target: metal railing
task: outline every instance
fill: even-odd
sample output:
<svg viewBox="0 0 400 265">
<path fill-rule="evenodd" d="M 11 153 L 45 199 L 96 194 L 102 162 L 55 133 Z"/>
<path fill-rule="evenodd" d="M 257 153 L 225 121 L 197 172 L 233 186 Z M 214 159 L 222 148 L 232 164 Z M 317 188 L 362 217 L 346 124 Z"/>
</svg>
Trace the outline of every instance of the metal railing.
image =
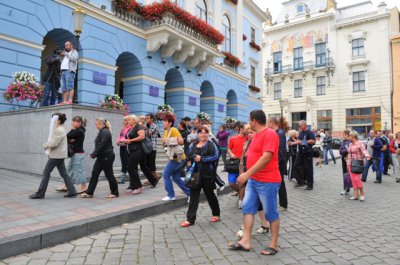
<svg viewBox="0 0 400 265">
<path fill-rule="evenodd" d="M 281 69 L 267 68 L 265 70 L 265 77 L 268 77 L 276 75 L 280 75 L 289 74 L 295 72 L 307 72 L 325 68 L 330 69 L 336 68 L 334 63 L 333 58 L 327 58 L 324 64 L 320 64 L 318 65 L 313 61 L 307 61 L 303 62 L 302 67 L 297 68 L 299 69 L 293 69 L 295 68 L 291 65 L 284 65 L 279 68 Z"/>
</svg>

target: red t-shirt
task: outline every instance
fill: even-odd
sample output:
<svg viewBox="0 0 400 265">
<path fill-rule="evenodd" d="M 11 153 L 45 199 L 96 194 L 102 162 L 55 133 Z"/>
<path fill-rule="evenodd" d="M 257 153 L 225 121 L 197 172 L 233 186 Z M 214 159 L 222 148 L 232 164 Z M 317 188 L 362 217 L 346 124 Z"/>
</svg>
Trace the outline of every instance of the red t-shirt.
<svg viewBox="0 0 400 265">
<path fill-rule="evenodd" d="M 272 158 L 265 168 L 261 170 L 255 174 L 250 177 L 257 181 L 262 182 L 281 183 L 281 178 L 279 170 L 278 161 L 279 137 L 277 133 L 269 128 L 267 128 L 262 131 L 254 135 L 251 143 L 246 153 L 247 159 L 246 165 L 248 170 L 253 166 L 254 166 L 261 156 L 266 152 L 272 152 Z"/>
<path fill-rule="evenodd" d="M 236 135 L 236 136 L 231 137 L 229 141 L 229 145 L 228 147 L 236 157 L 240 159 L 242 155 L 243 150 L 245 141 L 246 141 L 247 137 L 245 136 Z"/>
</svg>

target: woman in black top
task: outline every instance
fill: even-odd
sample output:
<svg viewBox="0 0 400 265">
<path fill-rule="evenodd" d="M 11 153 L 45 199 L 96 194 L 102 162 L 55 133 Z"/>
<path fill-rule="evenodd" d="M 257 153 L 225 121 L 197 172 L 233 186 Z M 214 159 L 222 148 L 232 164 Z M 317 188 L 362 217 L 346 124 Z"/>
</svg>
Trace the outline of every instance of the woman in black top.
<svg viewBox="0 0 400 265">
<path fill-rule="evenodd" d="M 99 176 L 103 170 L 109 183 L 110 188 L 111 192 L 106 198 L 115 198 L 119 196 L 118 185 L 114 176 L 113 169 L 113 163 L 115 159 L 115 155 L 113 151 L 112 138 L 110 130 L 111 126 L 109 121 L 103 118 L 96 118 L 96 126 L 99 132 L 95 140 L 95 149 L 90 156 L 92 158 L 96 158 L 95 164 L 94 164 L 92 172 L 92 176 L 90 180 L 88 189 L 82 195 L 81 193 L 81 198 L 92 198 L 97 185 Z"/>
<path fill-rule="evenodd" d="M 290 130 L 288 133 L 289 137 L 288 142 L 289 155 L 288 157 L 289 163 L 288 178 L 290 182 L 294 177 L 293 176 L 293 166 L 296 159 L 297 153 L 297 145 L 292 144 L 297 141 L 297 132 L 294 130 Z"/>
<path fill-rule="evenodd" d="M 184 151 L 186 155 L 188 150 L 189 144 L 187 140 L 187 137 L 189 133 L 188 129 L 187 131 L 187 126 L 185 122 L 183 121 L 181 121 L 178 126 L 178 130 L 182 137 L 184 141 Z"/>
<path fill-rule="evenodd" d="M 217 162 L 220 155 L 216 146 L 209 138 L 209 130 L 207 126 L 201 126 L 198 130 L 199 142 L 195 145 L 191 145 L 188 158 L 188 164 L 189 168 L 194 162 L 195 164 L 193 173 L 199 172 L 201 181 L 199 187 L 195 188 L 190 188 L 190 197 L 189 208 L 187 214 L 187 220 L 182 222 L 179 226 L 186 227 L 193 225 L 196 219 L 196 215 L 199 203 L 201 188 L 203 190 L 212 211 L 211 223 L 220 221 L 220 210 L 218 200 L 214 192 L 215 187 L 216 170 Z"/>
</svg>

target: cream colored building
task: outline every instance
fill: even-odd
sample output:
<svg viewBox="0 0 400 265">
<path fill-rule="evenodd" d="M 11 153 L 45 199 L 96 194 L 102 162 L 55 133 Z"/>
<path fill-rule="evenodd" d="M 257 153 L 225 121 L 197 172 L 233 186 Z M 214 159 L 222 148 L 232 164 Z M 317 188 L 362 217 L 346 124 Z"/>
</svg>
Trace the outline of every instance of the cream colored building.
<svg viewBox="0 0 400 265">
<path fill-rule="evenodd" d="M 322 128 L 332 130 L 336 135 L 346 128 L 357 130 L 364 135 L 370 128 L 391 130 L 391 63 L 390 40 L 393 32 L 398 32 L 399 28 L 393 29 L 392 19 L 399 19 L 398 12 L 391 12 L 383 2 L 377 8 L 369 1 L 337 9 L 335 2 L 330 0 L 294 0 L 284 2 L 282 10 L 274 23 L 267 21 L 264 28 L 263 56 L 265 65 L 265 76 L 264 109 L 269 116 L 279 116 L 282 108 L 283 114 L 295 128 L 299 120 L 305 119 L 312 129 Z"/>
</svg>

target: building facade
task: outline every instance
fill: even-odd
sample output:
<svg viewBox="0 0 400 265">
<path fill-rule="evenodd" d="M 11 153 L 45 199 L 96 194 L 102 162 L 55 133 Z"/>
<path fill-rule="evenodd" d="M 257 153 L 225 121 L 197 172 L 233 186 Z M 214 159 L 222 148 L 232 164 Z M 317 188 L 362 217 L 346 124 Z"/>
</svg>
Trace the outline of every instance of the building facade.
<svg viewBox="0 0 400 265">
<path fill-rule="evenodd" d="M 66 40 L 71 40 L 75 47 L 79 47 L 79 61 L 76 82 L 78 103 L 90 106 L 98 106 L 105 95 L 119 94 L 134 114 L 155 113 L 158 105 L 167 104 L 172 106 L 178 119 L 187 116 L 194 117 L 199 111 L 211 114 L 215 129 L 227 115 L 242 120 L 247 120 L 249 111 L 262 107 L 261 94 L 263 66 L 261 52 L 249 44 L 251 41 L 261 46 L 262 34 L 262 24 L 266 18 L 264 14 L 252 1 L 210 0 L 177 0 L 173 1 L 181 8 L 204 20 L 224 35 L 224 40 L 219 46 L 207 36 L 189 27 L 177 19 L 174 14 L 167 14 L 160 19 L 150 21 L 135 12 L 128 12 L 109 0 L 26 0 L 14 1 L 0 0 L 1 15 L 0 40 L 2 59 L 0 63 L 0 88 L 3 92 L 12 80 L 12 73 L 18 71 L 29 71 L 40 77 L 45 71 L 44 60 L 57 46 L 62 48 Z M 78 7 L 87 14 L 79 39 L 74 34 L 74 19 L 72 13 Z M 237 66 L 230 63 L 221 52 L 230 52 L 242 62 Z M 1 97 L 0 102 L 0 111 L 8 111 L 12 106 Z M 138 0 L 137 2 L 146 5 L 161 1 Z"/>
<path fill-rule="evenodd" d="M 393 92 L 392 96 L 393 112 L 393 121 L 392 119 L 393 131 L 394 133 L 400 132 L 400 34 L 396 34 L 398 35 L 393 36 L 391 40 L 392 56 L 392 61 L 393 67 L 392 71 L 393 75 L 392 74 L 393 80 Z"/>
<path fill-rule="evenodd" d="M 335 1 L 304 0 L 284 1 L 282 9 L 274 24 L 267 20 L 264 29 L 264 50 L 265 73 L 264 110 L 270 115 L 280 116 L 281 109 L 293 127 L 297 128 L 299 120 L 305 120 L 312 129 L 328 129 L 338 136 L 346 128 L 355 130 L 364 135 L 371 129 L 379 129 L 392 130 L 391 119 L 391 60 L 390 41 L 392 32 L 400 30 L 390 21 L 398 19 L 398 12 L 390 12 L 383 2 L 377 8 L 369 1 L 337 9 Z"/>
</svg>

